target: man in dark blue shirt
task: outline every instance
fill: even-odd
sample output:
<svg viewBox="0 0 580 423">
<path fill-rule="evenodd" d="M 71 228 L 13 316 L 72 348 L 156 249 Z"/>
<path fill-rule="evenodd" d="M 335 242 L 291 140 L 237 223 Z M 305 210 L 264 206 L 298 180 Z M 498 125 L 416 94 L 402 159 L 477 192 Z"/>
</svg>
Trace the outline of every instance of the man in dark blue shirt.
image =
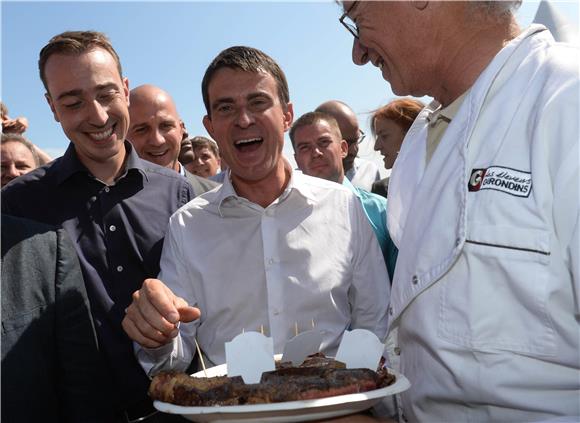
<svg viewBox="0 0 580 423">
<path fill-rule="evenodd" d="M 121 328 L 124 311 L 131 301 L 131 293 L 140 288 L 144 279 L 157 276 L 163 240 L 170 215 L 194 197 L 191 188 L 184 177 L 173 171 L 140 159 L 125 137 L 129 124 L 128 101 L 129 91 L 127 78 L 123 78 L 119 58 L 106 37 L 101 32 L 67 32 L 53 37 L 40 53 L 39 66 L 41 78 L 47 91 L 45 95 L 54 116 L 71 142 L 64 156 L 13 181 L 2 190 L 2 212 L 64 227 L 74 243 L 82 268 L 103 359 L 110 370 L 111 404 L 102 404 L 115 410 L 119 422 L 141 421 L 152 422 L 169 421 L 172 416 L 156 414 L 146 393 L 149 381 L 134 356 L 132 344 Z"/>
</svg>

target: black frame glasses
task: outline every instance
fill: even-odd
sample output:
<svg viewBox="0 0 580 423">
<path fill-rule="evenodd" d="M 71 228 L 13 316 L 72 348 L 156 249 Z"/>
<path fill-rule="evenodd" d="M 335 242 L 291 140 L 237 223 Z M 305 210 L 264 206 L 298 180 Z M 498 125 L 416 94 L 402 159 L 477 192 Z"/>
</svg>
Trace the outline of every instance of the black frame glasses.
<svg viewBox="0 0 580 423">
<path fill-rule="evenodd" d="M 360 129 L 359 130 L 359 135 L 357 139 L 351 140 L 346 140 L 348 145 L 351 145 L 358 144 L 362 143 L 366 136 L 365 132 Z"/>
<path fill-rule="evenodd" d="M 359 37 L 359 33 L 358 26 L 352 20 L 348 15 L 353 9 L 358 2 L 354 1 L 350 7 L 349 8 L 349 9 L 344 12 L 339 19 L 339 21 L 357 40 Z"/>
</svg>

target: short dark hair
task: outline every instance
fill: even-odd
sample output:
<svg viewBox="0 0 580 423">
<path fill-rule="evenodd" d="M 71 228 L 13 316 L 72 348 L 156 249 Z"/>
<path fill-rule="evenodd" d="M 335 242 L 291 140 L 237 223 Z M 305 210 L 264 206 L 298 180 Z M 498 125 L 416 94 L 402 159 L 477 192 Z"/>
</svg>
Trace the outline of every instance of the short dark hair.
<svg viewBox="0 0 580 423">
<path fill-rule="evenodd" d="M 192 138 L 191 137 L 190 142 L 193 150 L 206 147 L 212 151 L 216 158 L 220 158 L 219 149 L 217 143 L 213 140 L 206 137 L 200 136 L 196 136 Z"/>
<path fill-rule="evenodd" d="M 313 112 L 309 112 L 304 114 L 297 119 L 292 126 L 289 132 L 289 137 L 290 137 L 293 148 L 295 148 L 295 143 L 294 138 L 296 130 L 299 128 L 307 126 L 312 125 L 318 122 L 323 121 L 327 122 L 331 128 L 335 129 L 342 139 L 340 128 L 337 121 L 333 116 L 329 114 L 324 112 L 315 111 Z"/>
<path fill-rule="evenodd" d="M 122 74 L 122 66 L 118 55 L 106 35 L 100 32 L 94 31 L 67 31 L 53 37 L 49 40 L 48 44 L 44 46 L 40 52 L 38 64 L 41 79 L 46 90 L 48 91 L 47 83 L 45 73 L 45 66 L 49 57 L 54 54 L 79 55 L 96 48 L 102 48 L 112 55 L 117 65 L 120 77 Z"/>
<path fill-rule="evenodd" d="M 202 82 L 202 95 L 208 116 L 211 116 L 208 88 L 212 78 L 217 71 L 222 68 L 229 68 L 253 73 L 264 72 L 268 73 L 273 77 L 277 84 L 278 90 L 278 95 L 284 109 L 290 101 L 288 85 L 286 77 L 284 73 L 277 63 L 269 56 L 263 52 L 257 49 L 244 46 L 233 46 L 222 51 L 215 57 L 206 70 Z"/>
<path fill-rule="evenodd" d="M 35 165 L 37 168 L 40 164 L 40 160 L 37 152 L 34 146 L 30 141 L 20 134 L 14 133 L 1 133 L 1 139 L 0 144 L 2 145 L 9 142 L 15 142 L 19 143 L 23 145 L 30 150 L 34 159 Z"/>
</svg>

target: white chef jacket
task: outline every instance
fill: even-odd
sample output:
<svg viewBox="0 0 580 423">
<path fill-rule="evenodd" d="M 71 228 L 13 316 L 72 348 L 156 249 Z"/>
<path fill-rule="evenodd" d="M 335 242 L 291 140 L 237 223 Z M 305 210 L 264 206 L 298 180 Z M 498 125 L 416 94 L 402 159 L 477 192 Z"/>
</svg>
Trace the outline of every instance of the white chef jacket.
<svg viewBox="0 0 580 423">
<path fill-rule="evenodd" d="M 388 303 L 390 291 L 388 274 L 379 245 L 357 197 L 346 187 L 318 178 L 310 177 L 294 170 L 284 193 L 266 209 L 236 194 L 229 178 L 225 179 L 222 187 L 199 196 L 176 212 L 171 218 L 162 253 L 160 279 L 177 295 L 201 309 L 201 318 L 194 323 L 180 325 L 180 335 L 173 343 L 155 350 L 137 349 L 137 356 L 147 372 L 168 368 L 185 369 L 195 353 L 194 340 L 196 336 L 209 365 L 225 363 L 225 344 L 244 331 L 261 331 L 273 338 L 275 353 L 282 353 L 285 342 L 294 336 L 296 324 L 300 333 L 314 326 L 323 332 L 322 351 L 334 356 L 345 329 L 362 328 L 372 331 L 383 341 L 386 336 Z"/>
<path fill-rule="evenodd" d="M 535 24 L 501 50 L 475 82 L 426 168 L 424 162 L 428 108 L 422 112 L 408 133 L 392 172 L 389 190 L 388 227 L 399 252 L 391 296 L 389 337 L 391 354 L 413 386 L 401 395 L 403 420 L 432 422 L 519 421 L 547 420 L 565 416 L 576 422 L 580 414 L 579 219 L 579 47 L 556 43 L 545 27 Z"/>
<path fill-rule="evenodd" d="M 353 167 L 346 172 L 345 175 L 354 186 L 365 190 L 371 192 L 373 183 L 381 179 L 379 168 L 374 162 L 356 157 L 353 163 Z"/>
</svg>

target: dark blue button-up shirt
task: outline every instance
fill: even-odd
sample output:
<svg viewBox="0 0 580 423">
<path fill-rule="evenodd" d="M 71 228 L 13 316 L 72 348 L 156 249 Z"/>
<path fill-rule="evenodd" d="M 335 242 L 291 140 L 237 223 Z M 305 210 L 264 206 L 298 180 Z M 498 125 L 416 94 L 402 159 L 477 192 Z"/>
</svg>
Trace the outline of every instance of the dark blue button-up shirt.
<svg viewBox="0 0 580 423">
<path fill-rule="evenodd" d="M 67 232 L 75 245 L 80 261 L 104 360 L 111 372 L 111 388 L 116 410 L 122 410 L 145 398 L 149 381 L 134 356 L 132 343 L 121 328 L 125 308 L 130 304 L 132 292 L 140 288 L 144 279 L 157 276 L 163 241 L 170 216 L 193 197 L 191 187 L 184 177 L 173 171 L 140 159 L 130 144 L 126 141 L 127 158 L 124 173 L 111 187 L 96 179 L 79 160 L 72 143 L 61 158 L 16 179 L 2 189 L 2 212 L 55 225 L 61 225 Z"/>
</svg>

